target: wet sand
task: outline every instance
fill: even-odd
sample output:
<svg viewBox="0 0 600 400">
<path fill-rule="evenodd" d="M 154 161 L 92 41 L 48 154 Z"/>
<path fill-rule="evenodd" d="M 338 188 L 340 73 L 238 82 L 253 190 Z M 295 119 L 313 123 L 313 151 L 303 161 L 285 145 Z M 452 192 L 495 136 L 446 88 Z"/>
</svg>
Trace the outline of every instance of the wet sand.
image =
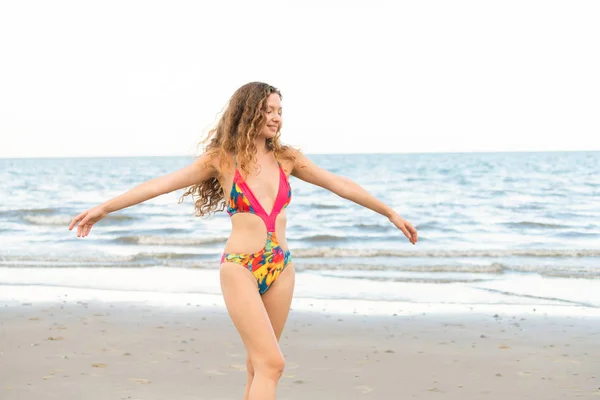
<svg viewBox="0 0 600 400">
<path fill-rule="evenodd" d="M 406 315 L 375 316 L 292 310 L 281 341 L 281 346 L 287 362 L 277 399 L 512 399 L 600 399 L 600 317 L 552 317 L 533 311 L 529 314 L 491 313 L 436 314 L 417 312 Z M 246 377 L 244 348 L 224 309 L 191 304 L 182 308 L 159 307 L 133 303 L 58 301 L 51 303 L 22 303 L 0 301 L 0 400 L 61 399 L 94 400 L 141 399 L 146 400 L 241 399 Z"/>
</svg>

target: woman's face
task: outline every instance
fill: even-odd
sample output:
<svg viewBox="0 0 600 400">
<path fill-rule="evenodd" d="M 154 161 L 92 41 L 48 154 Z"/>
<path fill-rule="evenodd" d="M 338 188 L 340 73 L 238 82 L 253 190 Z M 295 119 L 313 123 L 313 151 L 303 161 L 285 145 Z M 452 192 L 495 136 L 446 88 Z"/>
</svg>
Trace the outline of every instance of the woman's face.
<svg viewBox="0 0 600 400">
<path fill-rule="evenodd" d="M 280 98 L 277 93 L 271 93 L 267 99 L 266 106 L 265 114 L 266 122 L 261 132 L 263 137 L 269 138 L 273 138 L 281 128 L 282 120 L 282 111 Z"/>
</svg>

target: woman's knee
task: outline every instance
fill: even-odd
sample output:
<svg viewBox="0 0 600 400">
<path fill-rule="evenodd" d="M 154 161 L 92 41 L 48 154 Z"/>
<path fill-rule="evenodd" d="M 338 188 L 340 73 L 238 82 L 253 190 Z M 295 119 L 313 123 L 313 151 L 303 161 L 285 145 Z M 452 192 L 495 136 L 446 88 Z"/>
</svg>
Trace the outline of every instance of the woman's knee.
<svg viewBox="0 0 600 400">
<path fill-rule="evenodd" d="M 272 379 L 279 379 L 283 372 L 285 365 L 285 361 L 283 355 L 280 353 L 274 354 L 256 361 L 251 362 L 255 374 L 260 374 Z"/>
<path fill-rule="evenodd" d="M 248 373 L 250 376 L 254 376 L 254 370 L 252 362 L 249 356 L 247 356 L 246 363 Z"/>
</svg>

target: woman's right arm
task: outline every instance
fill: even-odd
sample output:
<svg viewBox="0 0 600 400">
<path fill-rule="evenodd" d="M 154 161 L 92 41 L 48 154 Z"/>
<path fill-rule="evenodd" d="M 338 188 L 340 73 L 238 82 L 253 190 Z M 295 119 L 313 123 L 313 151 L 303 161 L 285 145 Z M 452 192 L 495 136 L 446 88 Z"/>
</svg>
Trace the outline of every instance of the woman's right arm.
<svg viewBox="0 0 600 400">
<path fill-rule="evenodd" d="M 109 213 L 123 209 L 143 202 L 163 194 L 169 193 L 176 190 L 191 186 L 217 176 L 217 171 L 213 162 L 207 153 L 198 158 L 191 164 L 170 174 L 151 179 L 142 183 L 130 190 L 95 207 L 80 214 L 73 219 L 68 227 L 71 231 L 78 221 L 78 236 L 87 236 L 93 224 L 97 222 Z"/>
<path fill-rule="evenodd" d="M 206 153 L 189 165 L 170 174 L 151 179 L 116 197 L 107 201 L 101 205 L 108 214 L 143 202 L 158 196 L 199 183 L 216 176 L 216 171 Z"/>
</svg>

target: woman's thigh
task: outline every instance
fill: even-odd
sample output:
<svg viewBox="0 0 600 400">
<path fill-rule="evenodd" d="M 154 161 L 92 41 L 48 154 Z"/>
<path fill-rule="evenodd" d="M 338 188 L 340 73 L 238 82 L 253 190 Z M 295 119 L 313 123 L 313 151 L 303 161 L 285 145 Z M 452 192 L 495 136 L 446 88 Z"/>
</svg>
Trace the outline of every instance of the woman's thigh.
<svg viewBox="0 0 600 400">
<path fill-rule="evenodd" d="M 272 284 L 270 288 L 263 294 L 262 299 L 276 337 L 279 340 L 288 317 L 291 305 L 295 283 L 295 271 L 293 264 L 289 264 L 280 274 L 276 280 Z"/>
<path fill-rule="evenodd" d="M 280 358 L 281 354 L 275 333 L 265 306 L 259 293 L 255 277 L 249 270 L 238 264 L 225 262 L 220 267 L 220 282 L 225 303 L 229 314 L 242 339 L 250 358 L 254 359 L 275 357 Z"/>
</svg>

